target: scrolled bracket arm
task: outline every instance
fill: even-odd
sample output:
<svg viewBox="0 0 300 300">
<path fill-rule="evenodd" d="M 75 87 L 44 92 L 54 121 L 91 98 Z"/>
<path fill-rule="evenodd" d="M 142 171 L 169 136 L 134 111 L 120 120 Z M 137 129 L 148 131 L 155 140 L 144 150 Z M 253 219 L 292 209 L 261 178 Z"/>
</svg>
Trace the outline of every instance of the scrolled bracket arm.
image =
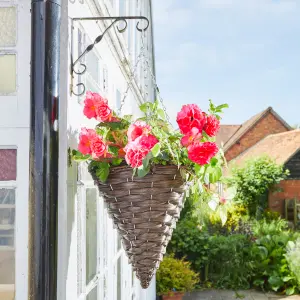
<svg viewBox="0 0 300 300">
<path fill-rule="evenodd" d="M 100 43 L 107 32 L 117 23 L 123 22 L 124 26 L 122 27 L 116 26 L 118 32 L 121 33 L 125 32 L 128 26 L 128 20 L 139 20 L 136 25 L 136 31 L 143 32 L 147 30 L 150 24 L 149 19 L 143 16 L 122 16 L 118 17 L 99 17 L 77 18 L 73 18 L 71 22 L 80 21 L 100 21 L 111 20 L 112 22 L 104 31 L 103 33 L 96 37 L 96 38 L 92 44 L 88 45 L 82 53 L 74 62 L 71 56 L 71 75 L 73 79 L 74 74 L 78 75 L 82 75 L 86 72 L 87 68 L 85 64 L 81 62 L 81 59 L 88 53 L 93 50 L 96 44 Z M 81 92 L 75 93 L 72 85 L 72 92 L 75 96 L 79 96 L 83 95 L 85 91 L 85 87 L 84 83 L 77 83 L 76 86 L 81 89 Z M 80 67 L 76 70 L 74 69 L 77 64 Z M 145 21 L 146 24 L 141 24 L 140 20 L 141 21 Z"/>
</svg>

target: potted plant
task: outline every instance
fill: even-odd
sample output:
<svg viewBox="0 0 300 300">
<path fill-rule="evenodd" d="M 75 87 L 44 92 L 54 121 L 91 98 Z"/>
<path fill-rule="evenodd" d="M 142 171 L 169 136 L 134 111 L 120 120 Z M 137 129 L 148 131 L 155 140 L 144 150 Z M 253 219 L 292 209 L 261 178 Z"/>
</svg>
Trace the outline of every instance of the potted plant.
<svg viewBox="0 0 300 300">
<path fill-rule="evenodd" d="M 222 175 L 223 155 L 215 143 L 215 136 L 220 126 L 220 114 L 227 105 L 214 106 L 210 101 L 209 113 L 204 113 L 196 104 L 184 105 L 176 117 L 179 130 L 174 130 L 168 122 L 165 114 L 157 101 L 153 103 L 144 103 L 139 107 L 145 116 L 135 120 L 129 115 L 122 116 L 111 109 L 107 100 L 97 93 L 87 92 L 83 112 L 87 118 L 94 119 L 97 123 L 94 129 L 83 128 L 79 136 L 78 150 L 72 150 L 72 158 L 76 161 L 87 161 L 89 171 L 93 177 L 101 195 L 107 205 L 108 211 L 122 239 L 123 246 L 137 276 L 140 280 L 143 288 L 147 288 L 155 271 L 158 267 L 172 234 L 173 229 L 179 217 L 183 206 L 184 196 L 190 192 L 209 192 L 206 184 L 217 182 Z"/>
<path fill-rule="evenodd" d="M 167 256 L 162 261 L 156 275 L 156 281 L 157 291 L 158 295 L 162 295 L 162 300 L 181 300 L 185 292 L 192 291 L 199 280 L 199 275 L 192 270 L 191 270 L 189 262 L 182 260 L 176 259 L 172 256 Z"/>
</svg>

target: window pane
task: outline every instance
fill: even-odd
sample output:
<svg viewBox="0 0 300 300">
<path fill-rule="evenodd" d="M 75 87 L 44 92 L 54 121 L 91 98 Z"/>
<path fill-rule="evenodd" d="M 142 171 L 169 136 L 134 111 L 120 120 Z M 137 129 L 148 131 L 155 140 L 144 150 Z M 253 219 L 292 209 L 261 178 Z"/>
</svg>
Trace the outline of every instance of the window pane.
<svg viewBox="0 0 300 300">
<path fill-rule="evenodd" d="M 120 109 L 121 105 L 121 94 L 119 90 L 117 88 L 116 93 L 116 109 Z"/>
<path fill-rule="evenodd" d="M 2 188 L 0 191 L 0 299 L 12 300 L 14 296 L 15 270 L 15 260 L 14 237 L 15 211 L 15 190 Z"/>
<path fill-rule="evenodd" d="M 117 300 L 121 300 L 121 286 L 122 288 L 121 283 L 122 285 L 121 278 L 121 255 L 118 259 L 117 264 Z"/>
<path fill-rule="evenodd" d="M 14 7 L 0 7 L 0 46 L 3 47 L 12 47 L 16 45 L 16 8 Z"/>
<path fill-rule="evenodd" d="M 97 285 L 88 295 L 86 299 L 87 300 L 97 300 L 98 295 L 97 290 Z"/>
<path fill-rule="evenodd" d="M 86 191 L 86 282 L 89 283 L 93 278 L 96 274 L 97 268 L 97 194 L 95 188 L 87 188 Z"/>
<path fill-rule="evenodd" d="M 12 54 L 1 54 L 0 52 L 0 71 L 1 69 L 0 76 L 0 93 L 12 93 L 16 91 L 16 55 Z"/>
<path fill-rule="evenodd" d="M 96 82 L 98 84 L 100 83 L 99 68 L 99 59 L 97 55 L 92 51 L 87 54 L 86 59 L 87 71 Z"/>
<path fill-rule="evenodd" d="M 5 181 L 16 180 L 16 168 L 17 160 L 16 162 L 17 154 L 17 150 L 15 149 L 0 149 L 0 181 Z M 0 72 L 0 78 L 1 76 L 1 72 Z M 0 198 L 1 200 L 1 195 Z"/>
</svg>

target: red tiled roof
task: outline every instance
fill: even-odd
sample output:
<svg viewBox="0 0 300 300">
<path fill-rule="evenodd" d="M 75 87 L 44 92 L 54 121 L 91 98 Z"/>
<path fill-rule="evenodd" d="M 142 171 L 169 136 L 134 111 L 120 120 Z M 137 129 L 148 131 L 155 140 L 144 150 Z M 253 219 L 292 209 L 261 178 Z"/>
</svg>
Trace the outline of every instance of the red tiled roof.
<svg viewBox="0 0 300 300">
<path fill-rule="evenodd" d="M 224 146 L 227 142 L 236 132 L 241 126 L 242 125 L 221 125 L 218 133 L 216 137 L 216 142 L 219 147 Z"/>
<path fill-rule="evenodd" d="M 297 130 L 293 130 L 281 133 L 269 135 L 231 161 L 228 165 L 235 164 L 239 165 L 250 159 L 259 157 L 265 155 L 267 155 L 275 160 L 279 164 L 283 164 L 287 162 L 296 152 L 300 150 L 300 129 L 295 129 Z"/>
<path fill-rule="evenodd" d="M 257 114 L 242 124 L 236 132 L 229 138 L 224 146 L 224 150 L 226 151 L 227 150 L 239 139 L 247 132 L 262 118 L 269 112 L 270 112 L 279 120 L 280 120 L 285 127 L 290 130 L 291 128 L 273 109 L 272 107 L 268 107 L 268 108 L 261 112 Z"/>
</svg>

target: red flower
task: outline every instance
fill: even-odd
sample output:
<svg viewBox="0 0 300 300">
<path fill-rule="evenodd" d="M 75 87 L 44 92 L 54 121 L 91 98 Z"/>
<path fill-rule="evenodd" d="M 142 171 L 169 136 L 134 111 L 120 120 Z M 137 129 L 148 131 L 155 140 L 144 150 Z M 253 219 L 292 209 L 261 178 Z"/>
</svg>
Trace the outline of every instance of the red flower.
<svg viewBox="0 0 300 300">
<path fill-rule="evenodd" d="M 159 142 L 157 138 L 153 135 L 144 136 L 144 135 L 136 139 L 136 142 L 143 148 L 149 151 Z"/>
<path fill-rule="evenodd" d="M 183 137 L 182 136 L 181 142 L 182 146 L 186 147 L 195 142 L 198 141 L 200 142 L 201 138 L 202 140 L 202 135 L 200 131 L 199 133 L 199 129 L 194 127 L 195 128 L 192 128 L 190 132 Z"/>
<path fill-rule="evenodd" d="M 205 126 L 204 127 L 204 131 L 205 131 L 207 135 L 211 137 L 216 136 L 220 127 L 220 121 L 213 115 L 211 115 L 207 117 L 207 122 Z"/>
<path fill-rule="evenodd" d="M 212 142 L 206 142 L 202 143 L 195 143 L 189 146 L 188 149 L 188 158 L 192 161 L 200 165 L 204 165 L 209 163 L 212 157 L 213 157 L 217 154 L 218 150 L 218 148 L 216 144 Z"/>
<path fill-rule="evenodd" d="M 136 122 L 130 125 L 127 132 L 128 140 L 130 142 L 134 141 L 137 138 L 143 135 L 147 135 L 150 133 L 151 129 L 151 128 L 146 122 L 142 121 L 136 121 Z"/>
<path fill-rule="evenodd" d="M 107 150 L 107 146 L 99 136 L 95 137 L 90 141 L 90 146 L 92 154 L 92 158 L 95 159 L 97 159 L 101 157 L 106 157 Z"/>
<path fill-rule="evenodd" d="M 134 140 L 133 142 L 129 142 L 124 149 L 126 153 L 125 158 L 127 164 L 134 168 L 136 168 L 142 165 L 143 160 L 158 141 L 156 137 L 152 135 L 142 135 Z"/>
<path fill-rule="evenodd" d="M 84 111 L 83 111 L 85 116 L 90 119 L 92 118 L 96 118 L 99 122 L 111 121 L 112 115 L 112 111 L 108 105 L 108 101 L 97 93 L 87 92 L 86 94 L 86 98 L 84 102 Z"/>
<path fill-rule="evenodd" d="M 145 149 L 144 149 L 140 146 L 134 146 L 130 145 L 126 150 L 125 161 L 126 159 L 127 164 L 131 166 L 133 168 L 137 168 L 141 166 L 142 164 L 143 159 L 145 158 L 149 151 Z"/>
<path fill-rule="evenodd" d="M 98 136 L 97 135 L 95 131 L 91 129 L 83 128 L 82 129 L 79 138 L 79 142 L 78 149 L 83 155 L 87 155 L 92 153 L 91 148 L 91 140 Z"/>
<path fill-rule="evenodd" d="M 95 105 L 95 109 L 96 117 L 97 121 L 102 122 L 111 121 L 112 117 L 112 111 L 110 107 L 108 106 L 106 98 L 105 101 L 97 102 Z"/>
<path fill-rule="evenodd" d="M 179 127 L 182 134 L 186 134 L 190 132 L 193 127 L 197 128 L 201 133 L 206 122 L 206 117 L 201 110 L 196 104 L 190 104 L 188 105 L 183 105 L 181 110 L 177 115 L 177 122 Z"/>
</svg>

